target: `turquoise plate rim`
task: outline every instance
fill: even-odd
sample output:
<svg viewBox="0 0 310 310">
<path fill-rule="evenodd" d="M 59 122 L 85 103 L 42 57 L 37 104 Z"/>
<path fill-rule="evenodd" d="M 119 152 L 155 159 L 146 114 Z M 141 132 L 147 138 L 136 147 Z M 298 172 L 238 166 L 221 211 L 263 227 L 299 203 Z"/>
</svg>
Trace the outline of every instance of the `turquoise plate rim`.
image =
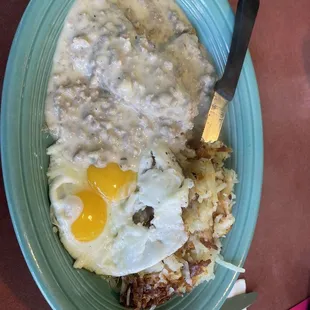
<svg viewBox="0 0 310 310">
<path fill-rule="evenodd" d="M 31 233 L 28 233 L 27 225 L 27 221 L 24 220 L 23 213 L 19 211 L 17 206 L 22 205 L 17 191 L 14 190 L 14 184 L 19 184 L 14 172 L 16 168 L 9 152 L 14 152 L 14 143 L 11 138 L 14 134 L 14 128 L 7 117 L 14 104 L 14 87 L 9 87 L 18 79 L 13 73 L 17 70 L 15 59 L 23 55 L 23 51 L 18 50 L 18 44 L 22 37 L 23 33 L 23 28 L 27 21 L 27 18 L 36 1 L 31 0 L 26 9 L 15 35 L 8 60 L 3 87 L 1 111 L 1 148 L 2 166 L 6 195 L 10 213 L 17 239 L 29 269 L 32 275 L 45 298 L 53 309 L 57 309 L 63 305 L 63 301 L 62 290 L 57 294 L 53 294 L 50 288 L 54 280 L 45 275 L 40 265 L 33 250 L 33 243 Z M 259 208 L 261 194 L 263 175 L 263 132 L 260 102 L 257 83 L 254 69 L 249 52 L 244 63 L 243 75 L 246 77 L 247 86 L 251 89 L 250 93 L 254 117 L 253 122 L 253 130 L 255 133 L 255 140 L 253 143 L 253 149 L 255 149 L 255 165 L 253 174 L 257 177 L 253 186 L 251 213 L 252 211 L 251 223 L 248 225 L 254 229 L 243 238 L 243 250 L 240 261 L 237 265 L 243 265 L 251 244 L 255 229 Z M 219 5 L 226 14 L 225 16 L 231 32 L 234 20 L 234 16 L 229 4 L 226 0 L 218 0 Z M 218 301 L 214 306 L 214 310 L 221 306 L 230 290 L 238 275 L 236 272 L 231 278 L 223 295 L 219 297 Z"/>
</svg>

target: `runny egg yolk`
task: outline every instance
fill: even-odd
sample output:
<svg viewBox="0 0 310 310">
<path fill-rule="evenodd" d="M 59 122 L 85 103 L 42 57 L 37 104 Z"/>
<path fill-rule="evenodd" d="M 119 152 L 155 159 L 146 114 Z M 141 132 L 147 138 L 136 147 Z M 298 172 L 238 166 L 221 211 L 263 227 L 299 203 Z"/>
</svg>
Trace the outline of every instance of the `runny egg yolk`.
<svg viewBox="0 0 310 310">
<path fill-rule="evenodd" d="M 116 201 L 127 198 L 135 189 L 136 183 L 137 174 L 130 170 L 124 171 L 120 168 L 118 164 L 114 163 L 110 163 L 104 168 L 98 168 L 94 166 L 89 166 L 87 173 L 89 182 L 92 187 L 102 195 L 108 199 L 112 201 Z"/>
<path fill-rule="evenodd" d="M 107 206 L 103 198 L 96 193 L 90 190 L 83 190 L 75 195 L 82 200 L 83 206 L 83 210 L 79 217 L 71 226 L 71 230 L 75 238 L 79 241 L 83 242 L 87 242 L 96 239 L 102 232 L 105 226 L 107 219 Z"/>
</svg>

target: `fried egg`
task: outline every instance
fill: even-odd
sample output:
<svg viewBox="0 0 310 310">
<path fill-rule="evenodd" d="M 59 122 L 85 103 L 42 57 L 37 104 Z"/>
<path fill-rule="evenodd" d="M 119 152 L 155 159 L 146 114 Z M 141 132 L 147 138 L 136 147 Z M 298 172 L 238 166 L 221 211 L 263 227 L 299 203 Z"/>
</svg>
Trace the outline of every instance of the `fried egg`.
<svg viewBox="0 0 310 310">
<path fill-rule="evenodd" d="M 98 168 L 94 166 L 83 168 L 65 159 L 53 147 L 49 151 L 51 159 L 48 175 L 50 186 L 51 211 L 54 223 L 57 227 L 61 241 L 66 249 L 75 260 L 74 267 L 87 269 L 101 275 L 122 276 L 142 271 L 156 264 L 179 249 L 188 239 L 182 218 L 182 209 L 187 207 L 189 190 L 193 185 L 191 180 L 184 178 L 182 171 L 171 151 L 165 146 L 159 146 L 154 149 L 147 150 L 141 159 L 138 172 L 130 171 L 123 171 L 117 163 L 109 163 L 105 168 Z"/>
</svg>

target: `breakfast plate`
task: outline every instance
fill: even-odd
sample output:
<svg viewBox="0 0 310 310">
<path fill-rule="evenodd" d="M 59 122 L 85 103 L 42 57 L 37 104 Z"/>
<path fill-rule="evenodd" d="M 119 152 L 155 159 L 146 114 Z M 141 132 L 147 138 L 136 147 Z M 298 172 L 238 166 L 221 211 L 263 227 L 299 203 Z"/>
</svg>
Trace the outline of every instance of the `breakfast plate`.
<svg viewBox="0 0 310 310">
<path fill-rule="evenodd" d="M 47 173 L 49 161 L 46 151 L 53 141 L 46 129 L 44 111 L 46 92 L 57 42 L 66 16 L 74 1 L 54 0 L 31 0 L 16 34 L 9 58 L 3 90 L 1 124 L 1 140 L 3 172 L 8 203 L 16 235 L 29 268 L 41 291 L 53 309 L 124 309 L 118 304 L 118 299 L 105 280 L 85 270 L 76 270 L 72 268 L 73 260 L 64 249 L 53 229 L 50 219 Z M 235 97 L 231 104 L 224 124 L 222 140 L 235 151 L 227 165 L 238 172 L 239 183 L 236 187 L 237 204 L 234 208 L 235 225 L 223 242 L 222 254 L 226 260 L 239 267 L 243 265 L 253 236 L 259 207 L 262 180 L 263 162 L 262 124 L 258 91 L 252 62 L 249 53 L 246 58 Z M 226 61 L 233 28 L 234 17 L 227 0 L 198 1 L 188 0 L 179 0 L 178 3 L 194 26 L 201 42 L 205 46 L 212 58 L 218 74 L 222 73 Z M 218 265 L 215 270 L 215 280 L 199 286 L 192 292 L 182 297 L 173 298 L 158 309 L 219 309 L 239 274 Z"/>
</svg>

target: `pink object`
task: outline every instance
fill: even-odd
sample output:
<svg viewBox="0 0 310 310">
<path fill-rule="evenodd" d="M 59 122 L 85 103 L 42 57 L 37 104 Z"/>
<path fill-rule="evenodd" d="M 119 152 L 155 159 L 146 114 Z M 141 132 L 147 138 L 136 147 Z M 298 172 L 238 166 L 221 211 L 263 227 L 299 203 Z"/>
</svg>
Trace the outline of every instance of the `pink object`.
<svg viewBox="0 0 310 310">
<path fill-rule="evenodd" d="M 308 310 L 310 307 L 310 297 L 308 298 L 299 304 L 289 310 Z"/>
</svg>

